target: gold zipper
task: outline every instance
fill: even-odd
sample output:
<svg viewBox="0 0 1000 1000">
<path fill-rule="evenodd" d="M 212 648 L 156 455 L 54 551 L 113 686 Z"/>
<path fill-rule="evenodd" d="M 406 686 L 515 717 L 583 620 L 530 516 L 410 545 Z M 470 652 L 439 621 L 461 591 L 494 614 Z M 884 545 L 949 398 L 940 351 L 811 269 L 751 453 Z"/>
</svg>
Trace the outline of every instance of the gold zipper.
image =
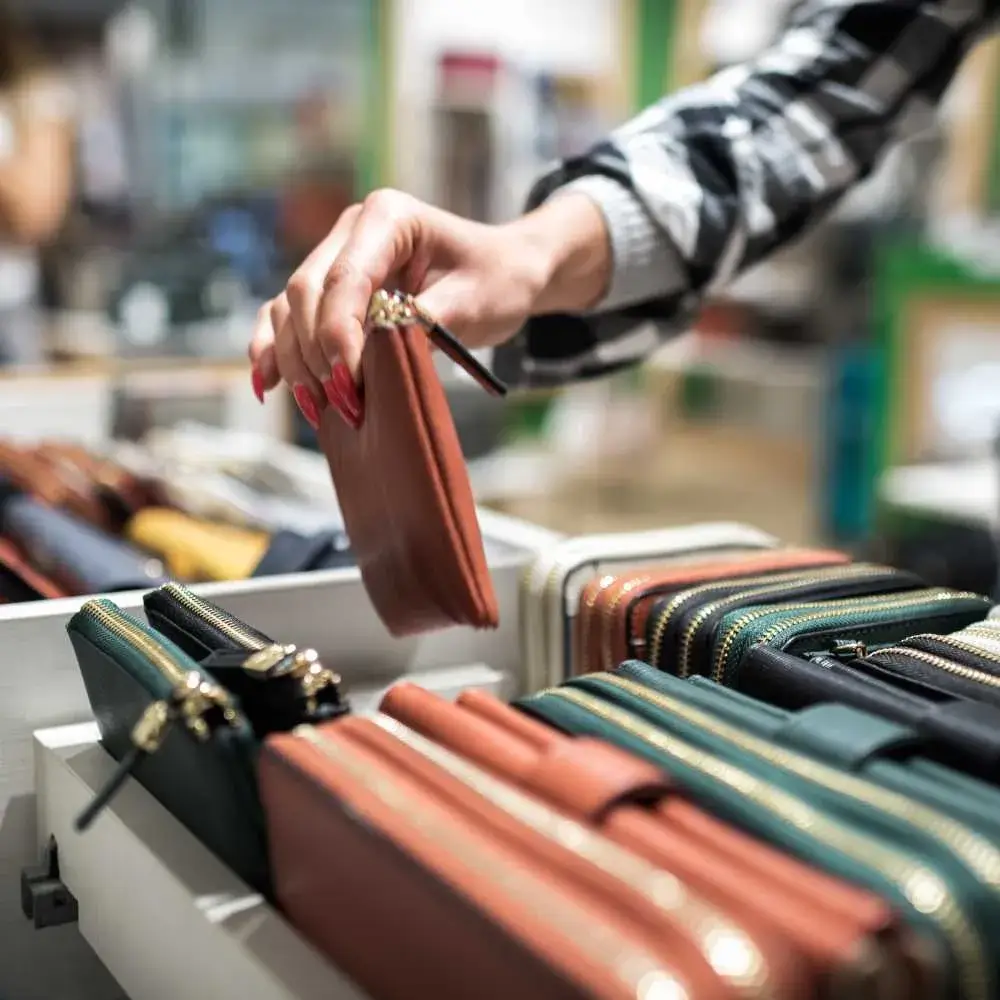
<svg viewBox="0 0 1000 1000">
<path fill-rule="evenodd" d="M 581 953 L 604 966 L 605 973 L 616 979 L 638 1000 L 662 996 L 671 1000 L 688 1000 L 690 994 L 673 970 L 667 969 L 656 956 L 563 895 L 542 879 L 508 862 L 488 841 L 475 839 L 463 824 L 442 822 L 424 808 L 423 800 L 394 781 L 385 767 L 372 765 L 348 747 L 328 739 L 310 726 L 296 728 L 295 734 L 309 743 L 407 825 L 417 830 L 459 862 L 492 892 L 541 917 L 572 952 Z"/>
<path fill-rule="evenodd" d="M 609 722 L 676 760 L 712 778 L 795 828 L 886 877 L 917 911 L 935 922 L 948 942 L 957 967 L 965 1000 L 986 1000 L 989 996 L 989 975 L 984 944 L 976 929 L 962 909 L 946 881 L 932 868 L 912 856 L 848 827 L 817 809 L 807 802 L 722 759 L 703 751 L 659 729 L 627 711 L 575 688 L 559 688 L 541 692 L 574 703 L 597 717 Z M 719 728 L 713 721 L 707 728 L 714 733 Z M 879 803 L 884 789 L 879 788 L 875 797 Z"/>
<path fill-rule="evenodd" d="M 593 591 L 582 604 L 577 620 L 578 624 L 585 620 L 585 611 L 587 617 L 594 612 L 598 601 L 606 589 L 614 584 L 617 578 L 615 574 L 604 574 L 599 578 Z M 584 671 L 590 669 L 589 659 L 591 650 L 590 631 L 589 627 L 582 629 L 577 658 L 580 664 L 574 663 L 570 664 L 570 673 L 575 674 L 580 668 Z"/>
<path fill-rule="evenodd" d="M 179 719 L 195 738 L 201 741 L 208 739 L 212 729 L 207 717 L 212 711 L 220 713 L 223 720 L 231 726 L 240 726 L 244 721 L 231 696 L 225 689 L 196 670 L 185 670 L 167 650 L 119 611 L 111 609 L 99 601 L 88 601 L 80 609 L 110 632 L 139 650 L 170 684 L 173 690 L 169 699 L 161 699 L 148 705 L 131 733 L 132 743 L 146 754 L 158 751 L 172 722 Z"/>
<path fill-rule="evenodd" d="M 611 841 L 583 824 L 564 816 L 544 803 L 515 789 L 453 753 L 387 716 L 376 716 L 374 721 L 402 742 L 536 833 L 586 860 L 601 871 L 627 886 L 655 908 L 673 918 L 693 940 L 709 967 L 741 996 L 759 998 L 774 995 L 768 984 L 768 969 L 764 958 L 750 935 L 712 907 L 693 897 L 680 879 Z"/>
<path fill-rule="evenodd" d="M 750 734 L 684 702 L 622 677 L 607 674 L 600 679 L 724 739 L 772 764 L 822 786 L 863 801 L 922 830 L 947 847 L 985 884 L 1000 897 L 1000 850 L 981 836 L 945 814 L 897 792 L 882 787 Z"/>
<path fill-rule="evenodd" d="M 963 679 L 973 681 L 987 686 L 1000 688 L 1000 676 L 972 668 L 940 656 L 904 646 L 895 646 L 882 648 L 868 653 L 866 659 L 875 660 L 883 656 L 895 654 L 911 658 Z"/>
<path fill-rule="evenodd" d="M 963 630 L 956 634 L 940 636 L 926 636 L 926 638 L 933 638 L 940 642 L 967 652 L 986 660 L 1000 664 L 1000 635 L 993 629 L 986 630 L 974 626 Z M 978 642 L 966 642 L 961 638 L 967 634 Z"/>
<path fill-rule="evenodd" d="M 691 588 L 677 594 L 671 599 L 657 618 L 650 646 L 650 654 L 648 662 L 655 664 L 659 662 L 666 631 L 680 607 L 688 601 L 717 589 L 724 589 L 735 584 L 752 587 L 756 584 L 776 583 L 786 581 L 796 580 L 807 574 L 808 570 L 800 570 L 778 575 L 766 574 L 739 579 L 717 580 Z M 749 596 L 756 592 L 752 590 L 748 594 L 745 590 L 740 592 L 739 597 Z"/>
<path fill-rule="evenodd" d="M 765 585 L 722 598 L 701 608 L 688 625 L 682 635 L 676 673 L 684 679 L 691 674 L 691 650 L 696 634 L 706 620 L 718 611 L 730 606 L 736 606 L 746 599 L 765 595 L 779 585 L 806 585 L 830 581 L 845 580 L 874 574 L 878 569 L 868 564 L 858 564 L 842 567 L 833 567 L 823 571 L 800 571 L 771 577 L 772 586 Z M 749 583 L 769 579 L 765 577 L 759 577 Z"/>
<path fill-rule="evenodd" d="M 242 646 L 251 654 L 241 665 L 246 672 L 268 679 L 291 677 L 298 682 L 307 712 L 314 713 L 318 710 L 318 700 L 321 693 L 330 688 L 338 688 L 343 683 L 340 675 L 324 666 L 317 651 L 272 642 L 227 613 L 175 583 L 169 582 L 159 589 L 189 611 L 216 628 L 229 639 Z"/>
<path fill-rule="evenodd" d="M 776 612 L 810 611 L 809 613 L 789 618 L 767 629 L 753 645 L 766 645 L 784 631 L 801 625 L 820 621 L 837 612 L 864 611 L 873 612 L 906 608 L 915 604 L 927 604 L 977 596 L 948 590 L 910 592 L 907 597 L 880 600 L 852 598 L 840 600 L 771 605 L 765 605 L 738 618 L 729 629 L 721 643 L 716 647 L 711 677 L 715 681 L 723 684 L 726 662 L 733 647 L 743 631 L 760 619 Z M 810 610 L 821 607 L 820 612 Z"/>
</svg>

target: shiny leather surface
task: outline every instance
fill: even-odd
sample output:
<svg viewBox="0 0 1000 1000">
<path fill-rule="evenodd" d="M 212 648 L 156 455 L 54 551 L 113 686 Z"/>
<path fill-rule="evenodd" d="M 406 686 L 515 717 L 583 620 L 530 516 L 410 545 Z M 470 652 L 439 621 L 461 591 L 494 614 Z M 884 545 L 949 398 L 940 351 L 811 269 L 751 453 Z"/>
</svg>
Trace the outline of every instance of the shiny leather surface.
<svg viewBox="0 0 1000 1000">
<path fill-rule="evenodd" d="M 660 782 L 637 780 L 645 767 L 630 754 L 594 739 L 566 737 L 481 692 L 465 692 L 454 705 L 414 685 L 402 682 L 385 694 L 381 711 L 577 817 L 597 824 L 606 835 L 674 873 L 752 932 L 772 963 L 780 969 L 784 960 L 801 960 L 816 981 L 851 970 L 857 957 L 891 926 L 891 913 L 879 899 L 819 873 L 718 821 L 671 792 L 669 775 L 660 775 Z M 609 786 L 623 790 L 616 797 L 606 793 Z M 595 800 L 606 803 L 603 809 L 594 809 Z M 579 762 L 574 774 L 570 769 L 570 760 Z"/>
<path fill-rule="evenodd" d="M 739 557 L 679 566 L 675 565 L 628 571 L 619 574 L 598 576 L 588 583 L 582 594 L 577 622 L 577 649 L 583 653 L 578 660 L 580 673 L 612 668 L 634 654 L 632 643 L 643 640 L 648 616 L 654 604 L 668 593 L 711 581 L 776 573 L 786 570 L 844 564 L 849 560 L 847 556 L 835 551 L 799 549 L 781 549 L 759 552 L 749 551 Z"/>
<path fill-rule="evenodd" d="M 292 924 L 371 996 L 384 1000 L 409 1000 L 422 995 L 440 1000 L 584 1000 L 634 1000 L 636 992 L 586 949 L 588 934 L 610 932 L 637 944 L 666 968 L 684 962 L 683 984 L 690 999 L 730 997 L 729 991 L 715 988 L 716 976 L 678 948 L 677 937 L 655 923 L 639 899 L 629 912 L 601 874 L 579 856 L 534 832 L 368 720 L 349 719 L 318 727 L 323 737 L 372 769 L 364 782 L 304 739 L 286 735 L 268 738 L 260 772 L 260 788 L 268 819 L 273 873 L 279 902 Z M 571 928 L 560 925 L 528 886 L 544 885 L 571 905 L 583 922 Z M 397 789 L 420 800 L 419 815 L 392 806 L 386 790 Z M 517 871 L 516 892 L 497 891 L 489 872 Z M 447 844 L 440 842 L 440 830 L 448 829 Z"/>
<path fill-rule="evenodd" d="M 364 422 L 359 430 L 351 429 L 331 407 L 324 410 L 319 431 L 319 444 L 328 461 L 345 522 L 366 589 L 379 616 L 392 634 L 399 636 L 459 625 L 490 629 L 498 624 L 498 607 L 488 569 L 468 476 L 446 397 L 434 365 L 426 336 L 419 329 L 372 331 L 368 336 L 362 359 L 365 406 Z"/>
</svg>

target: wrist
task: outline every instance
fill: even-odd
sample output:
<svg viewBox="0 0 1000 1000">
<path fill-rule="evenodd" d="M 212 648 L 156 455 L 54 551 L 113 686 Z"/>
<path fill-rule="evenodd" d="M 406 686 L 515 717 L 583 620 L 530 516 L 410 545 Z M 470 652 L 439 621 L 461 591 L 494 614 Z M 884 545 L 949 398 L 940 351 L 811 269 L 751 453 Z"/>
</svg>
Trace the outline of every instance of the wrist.
<svg viewBox="0 0 1000 1000">
<path fill-rule="evenodd" d="M 532 270 L 531 316 L 560 312 L 575 313 L 587 311 L 603 299 L 611 281 L 613 258 L 608 228 L 597 204 L 585 194 L 570 191 L 556 194 L 537 209 L 509 224 L 509 230 Z"/>
</svg>

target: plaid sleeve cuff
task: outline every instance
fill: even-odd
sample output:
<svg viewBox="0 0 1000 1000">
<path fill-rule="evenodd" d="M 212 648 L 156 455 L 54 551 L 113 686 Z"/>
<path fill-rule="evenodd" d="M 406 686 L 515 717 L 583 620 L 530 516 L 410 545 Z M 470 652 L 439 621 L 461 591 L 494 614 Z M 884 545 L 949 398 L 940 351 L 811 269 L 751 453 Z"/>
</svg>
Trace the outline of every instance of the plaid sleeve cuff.
<svg viewBox="0 0 1000 1000">
<path fill-rule="evenodd" d="M 593 309 L 595 313 L 612 311 L 652 299 L 682 292 L 686 286 L 686 273 L 677 250 L 663 228 L 657 225 L 634 193 L 618 181 L 604 175 L 590 175 L 570 182 L 553 193 L 553 197 L 566 192 L 582 193 L 595 202 L 602 214 L 609 232 L 613 262 L 612 278 L 606 295 Z"/>
</svg>

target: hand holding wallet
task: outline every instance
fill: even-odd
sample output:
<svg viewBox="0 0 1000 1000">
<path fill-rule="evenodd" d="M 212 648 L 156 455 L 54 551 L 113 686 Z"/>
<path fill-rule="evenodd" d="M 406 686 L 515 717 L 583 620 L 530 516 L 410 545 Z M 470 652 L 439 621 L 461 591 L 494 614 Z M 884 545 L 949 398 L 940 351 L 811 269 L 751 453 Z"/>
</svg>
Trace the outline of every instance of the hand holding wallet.
<svg viewBox="0 0 1000 1000">
<path fill-rule="evenodd" d="M 494 392 L 506 391 L 452 336 L 418 311 L 409 297 L 380 292 L 373 297 L 368 332 L 361 360 L 365 412 L 362 424 L 355 430 L 329 407 L 322 415 L 318 441 L 327 459 L 362 578 L 376 611 L 392 635 L 401 636 L 457 625 L 491 629 L 498 624 L 498 607 L 487 565 L 468 474 L 446 396 L 431 356 L 431 340 Z"/>
</svg>

